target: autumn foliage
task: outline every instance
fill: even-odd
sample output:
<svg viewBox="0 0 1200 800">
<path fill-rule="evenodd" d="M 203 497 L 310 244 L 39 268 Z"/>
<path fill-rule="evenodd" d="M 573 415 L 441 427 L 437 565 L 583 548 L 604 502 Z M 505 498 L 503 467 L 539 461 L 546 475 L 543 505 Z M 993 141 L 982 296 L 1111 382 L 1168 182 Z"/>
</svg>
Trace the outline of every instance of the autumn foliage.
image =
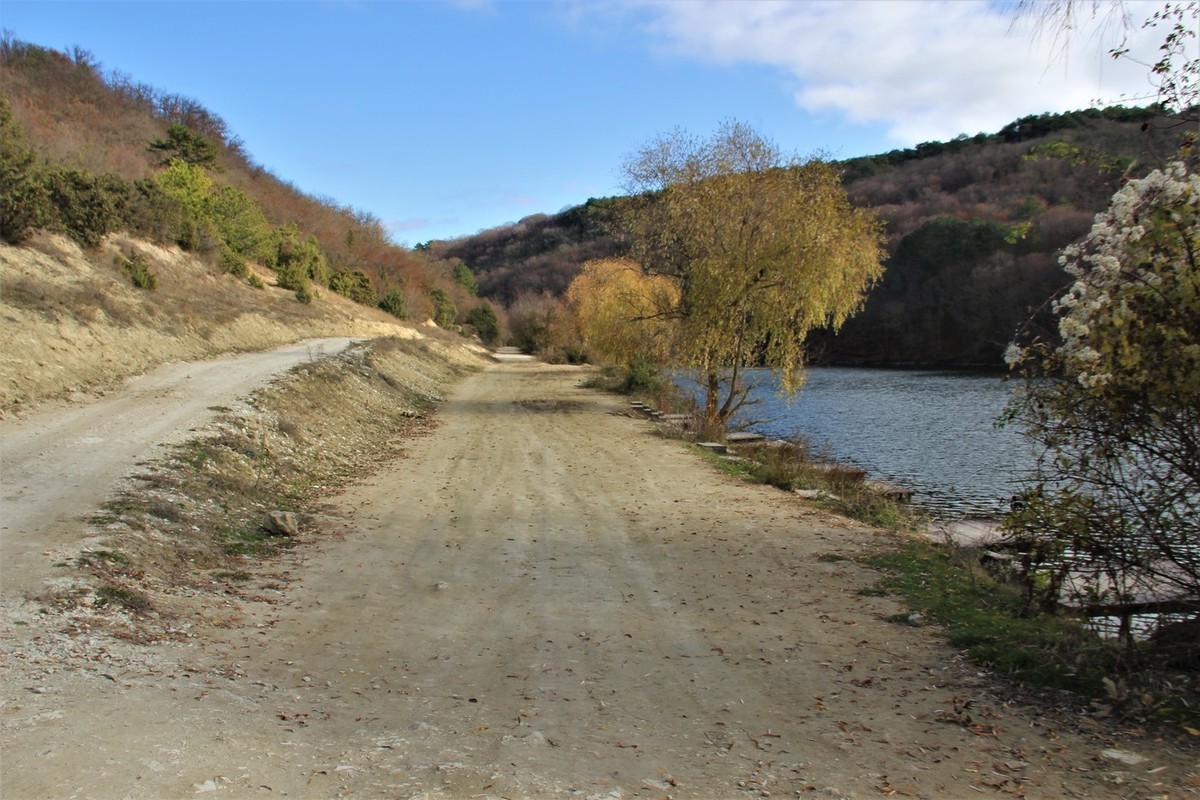
<svg viewBox="0 0 1200 800">
<path fill-rule="evenodd" d="M 470 291 L 450 276 L 449 269 L 392 242 L 382 222 L 367 212 L 307 194 L 256 164 L 222 119 L 193 100 L 160 90 L 123 74 L 105 71 L 88 52 L 77 48 L 68 54 L 5 37 L 0 42 L 0 168 L 6 181 L 0 195 L 4 239 L 14 243 L 37 227 L 62 230 L 89 247 L 113 230 L 122 229 L 165 243 L 178 243 L 232 272 L 244 274 L 246 259 L 283 269 L 282 282 L 311 300 L 310 284 L 330 288 L 372 305 L 387 296 L 392 310 L 404 307 L 407 316 L 426 317 L 449 308 L 432 290 L 441 290 L 456 309 L 471 308 Z"/>
<path fill-rule="evenodd" d="M 627 366 L 639 360 L 660 363 L 669 359 L 679 346 L 675 339 L 677 331 L 672 322 L 680 297 L 678 285 L 666 276 L 647 274 L 640 265 L 629 259 L 606 259 L 587 262 L 566 293 L 566 305 L 583 344 L 592 351 L 607 359 Z"/>
<path fill-rule="evenodd" d="M 1164 123 L 1155 108 L 1112 107 L 1059 114 L 1025 116 L 995 131 L 834 163 L 853 206 L 871 209 L 884 225 L 887 270 L 867 296 L 866 305 L 837 332 L 816 328 L 809 337 L 809 358 L 840 363 L 1003 366 L 1002 355 L 1015 330 L 1040 309 L 1039 322 L 1049 325 L 1047 300 L 1064 286 L 1056 252 L 1084 235 L 1122 182 L 1143 175 L 1172 157 L 1182 132 Z M 630 243 L 617 225 L 623 211 L 636 197 L 596 199 L 554 215 L 541 214 L 453 241 L 428 243 L 429 253 L 469 264 L 477 277 L 481 294 L 510 304 L 520 295 L 562 294 L 586 261 L 630 255 Z"/>
<path fill-rule="evenodd" d="M 618 206 L 617 217 L 631 244 L 632 258 L 588 261 L 569 287 L 563 317 L 571 321 L 586 347 L 633 370 L 645 365 L 694 370 L 706 387 L 705 425 L 717 433 L 747 399 L 744 369 L 762 364 L 780 371 L 787 391 L 798 387 L 807 334 L 818 325 L 838 326 L 862 304 L 863 292 L 877 280 L 882 269 L 879 226 L 870 212 L 851 206 L 835 170 L 820 160 L 798 161 L 783 154 L 775 144 L 747 126 L 735 122 L 723 125 L 708 139 L 696 139 L 679 131 L 655 140 L 630 157 L 623 167 L 633 195 Z"/>
</svg>

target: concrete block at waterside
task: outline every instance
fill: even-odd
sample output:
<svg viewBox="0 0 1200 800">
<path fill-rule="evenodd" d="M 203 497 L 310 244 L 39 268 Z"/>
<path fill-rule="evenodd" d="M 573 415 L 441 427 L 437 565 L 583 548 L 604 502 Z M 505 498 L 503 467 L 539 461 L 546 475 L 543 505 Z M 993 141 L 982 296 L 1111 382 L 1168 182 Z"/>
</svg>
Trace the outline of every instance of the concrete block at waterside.
<svg viewBox="0 0 1200 800">
<path fill-rule="evenodd" d="M 761 434 L 750 432 L 734 432 L 726 435 L 725 439 L 728 444 L 745 444 L 761 442 L 765 441 L 766 437 Z"/>
<path fill-rule="evenodd" d="M 865 480 L 864 485 L 872 491 L 882 496 L 895 501 L 905 503 L 911 502 L 913 490 L 889 482 L 877 480 Z"/>
<path fill-rule="evenodd" d="M 1003 537 L 998 520 L 982 519 L 962 519 L 958 520 L 938 520 L 926 532 L 927 537 L 940 542 L 949 542 L 962 546 L 983 546 L 997 542 Z"/>
<path fill-rule="evenodd" d="M 815 470 L 823 472 L 831 472 L 836 471 L 847 478 L 857 480 L 866 480 L 867 472 L 863 469 L 854 465 L 837 462 L 810 462 L 808 466 Z"/>
<path fill-rule="evenodd" d="M 707 451 L 718 454 L 725 454 L 728 452 L 726 444 L 715 442 L 698 442 L 697 446 Z"/>
</svg>

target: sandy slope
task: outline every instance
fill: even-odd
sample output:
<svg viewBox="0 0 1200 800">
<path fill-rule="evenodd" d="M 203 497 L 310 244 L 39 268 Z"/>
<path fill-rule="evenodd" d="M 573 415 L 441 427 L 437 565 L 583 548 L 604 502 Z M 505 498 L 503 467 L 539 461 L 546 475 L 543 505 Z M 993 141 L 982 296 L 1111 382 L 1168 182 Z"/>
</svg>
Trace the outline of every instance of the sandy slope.
<svg viewBox="0 0 1200 800">
<path fill-rule="evenodd" d="M 94 394 L 119 387 L 123 381 L 174 361 L 198 361 L 233 352 L 259 352 L 311 338 L 342 337 L 417 336 L 416 330 L 379 310 L 362 306 L 327 290 L 311 305 L 298 304 L 293 293 L 273 285 L 272 275 L 263 272 L 264 288 L 256 289 L 189 254 L 120 235 L 111 236 L 96 250 L 85 251 L 63 236 L 38 233 L 27 246 L 16 247 L 0 242 L 0 417 L 26 414 L 52 400 L 88 401 Z M 113 261 L 133 252 L 142 256 L 160 280 L 155 291 L 135 289 Z"/>
<path fill-rule="evenodd" d="M 414 442 L 406 457 L 338 497 L 325 536 L 309 538 L 277 572 L 277 590 L 236 606 L 238 624 L 224 631 L 197 632 L 185 642 L 143 647 L 40 634 L 29 616 L 8 620 L 2 733 L 4 797 L 744 797 L 1194 797 L 1196 756 L 1143 742 L 1130 746 L 1147 759 L 1133 768 L 1100 755 L 1111 742 L 1061 729 L 1057 722 L 1000 702 L 930 631 L 887 623 L 893 601 L 859 594 L 874 576 L 843 559 L 877 543 L 873 530 L 817 513 L 777 491 L 727 481 L 679 444 L 655 437 L 648 423 L 621 414 L 617 401 L 581 388 L 575 369 L 513 363 L 470 377 L 448 398 L 437 433 Z"/>
</svg>

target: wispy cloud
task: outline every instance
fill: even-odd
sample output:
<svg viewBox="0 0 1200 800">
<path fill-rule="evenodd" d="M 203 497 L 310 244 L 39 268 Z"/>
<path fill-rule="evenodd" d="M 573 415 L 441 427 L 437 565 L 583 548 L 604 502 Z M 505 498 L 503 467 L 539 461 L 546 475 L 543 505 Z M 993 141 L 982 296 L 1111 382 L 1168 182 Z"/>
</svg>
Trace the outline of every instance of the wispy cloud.
<svg viewBox="0 0 1200 800">
<path fill-rule="evenodd" d="M 434 221 L 430 218 L 412 218 L 401 220 L 392 220 L 384 222 L 384 227 L 391 233 L 400 233 L 423 230 L 431 226 Z M 443 220 L 443 222 L 452 222 L 455 220 Z"/>
<path fill-rule="evenodd" d="M 959 0 L 824 0 L 819 2 L 694 0 L 690 2 L 643 1 L 622 6 L 641 20 L 642 34 L 664 52 L 709 63 L 751 63 L 775 67 L 797 105 L 810 112 L 839 114 L 854 122 L 884 124 L 895 143 L 904 144 L 993 130 L 1022 114 L 1087 107 L 1094 101 L 1118 101 L 1121 97 L 1147 94 L 1146 68 L 1109 57 L 1102 34 L 1105 19 L 1080 19 L 1064 40 L 1034 35 L 1029 23 L 1015 25 L 997 4 Z M 1153 53 L 1154 36 L 1135 28 L 1129 31 L 1133 53 Z M 1154 10 L 1133 2 L 1132 16 Z"/>
</svg>

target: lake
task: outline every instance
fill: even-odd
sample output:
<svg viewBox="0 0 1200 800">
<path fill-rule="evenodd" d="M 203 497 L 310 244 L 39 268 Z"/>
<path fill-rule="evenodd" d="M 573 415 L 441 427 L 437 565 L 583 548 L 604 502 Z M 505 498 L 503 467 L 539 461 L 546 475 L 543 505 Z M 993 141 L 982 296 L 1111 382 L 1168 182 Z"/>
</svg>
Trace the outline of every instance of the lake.
<svg viewBox="0 0 1200 800">
<path fill-rule="evenodd" d="M 874 478 L 890 481 L 912 489 L 915 501 L 946 517 L 995 516 L 1008 511 L 1009 501 L 1033 470 L 1035 456 L 1029 443 L 1012 427 L 998 429 L 996 422 L 1006 407 L 1014 384 L 994 374 L 852 368 L 810 368 L 805 386 L 791 403 L 776 394 L 777 376 L 769 370 L 752 370 L 749 374 L 758 403 L 741 416 L 750 429 L 775 438 L 805 437 L 817 450 L 826 449 L 833 458 L 861 466 Z"/>
</svg>

